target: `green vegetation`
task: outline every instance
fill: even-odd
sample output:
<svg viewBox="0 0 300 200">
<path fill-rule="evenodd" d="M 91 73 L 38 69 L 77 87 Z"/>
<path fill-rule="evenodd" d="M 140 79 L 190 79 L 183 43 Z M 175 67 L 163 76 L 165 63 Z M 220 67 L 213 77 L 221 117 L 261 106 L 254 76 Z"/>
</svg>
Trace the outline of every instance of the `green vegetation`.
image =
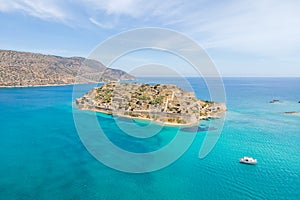
<svg viewBox="0 0 300 200">
<path fill-rule="evenodd" d="M 153 105 L 158 104 L 162 104 L 163 98 L 164 97 L 160 96 L 158 97 L 154 97 L 154 99 L 149 103 Z"/>
<path fill-rule="evenodd" d="M 138 98 L 137 96 L 138 100 L 144 100 L 142 101 L 149 100 L 150 100 L 150 97 L 144 96 L 138 96 Z"/>
<path fill-rule="evenodd" d="M 177 119 L 177 123 L 180 124 L 182 124 L 186 123 L 185 120 L 179 119 Z"/>
<path fill-rule="evenodd" d="M 110 101 L 111 100 L 111 96 L 107 95 L 106 96 L 105 95 L 103 99 L 106 101 Z"/>
</svg>

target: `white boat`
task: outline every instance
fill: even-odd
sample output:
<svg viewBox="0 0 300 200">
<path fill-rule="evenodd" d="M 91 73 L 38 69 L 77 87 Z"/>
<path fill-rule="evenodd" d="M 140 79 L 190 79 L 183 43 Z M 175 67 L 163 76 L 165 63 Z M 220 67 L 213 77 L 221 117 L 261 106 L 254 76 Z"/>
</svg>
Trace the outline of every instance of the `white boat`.
<svg viewBox="0 0 300 200">
<path fill-rule="evenodd" d="M 256 164 L 257 164 L 257 159 L 253 159 L 255 158 L 244 156 L 246 157 L 240 158 L 239 162 L 240 160 L 240 163 L 249 164 L 253 165 Z"/>
</svg>

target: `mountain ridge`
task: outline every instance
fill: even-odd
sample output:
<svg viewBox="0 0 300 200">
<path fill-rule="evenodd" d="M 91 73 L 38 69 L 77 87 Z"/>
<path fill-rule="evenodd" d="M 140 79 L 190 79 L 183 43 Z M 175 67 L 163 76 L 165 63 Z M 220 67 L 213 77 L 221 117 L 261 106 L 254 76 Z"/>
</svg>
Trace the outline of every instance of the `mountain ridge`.
<svg viewBox="0 0 300 200">
<path fill-rule="evenodd" d="M 110 81 L 129 80 L 134 80 L 135 77 L 121 70 L 108 68 L 98 61 L 84 58 L 82 57 L 65 57 L 53 55 L 47 55 L 39 53 L 24 52 L 11 50 L 0 50 L 0 87 L 16 87 L 50 85 L 62 85 L 78 83 L 106 82 Z"/>
</svg>

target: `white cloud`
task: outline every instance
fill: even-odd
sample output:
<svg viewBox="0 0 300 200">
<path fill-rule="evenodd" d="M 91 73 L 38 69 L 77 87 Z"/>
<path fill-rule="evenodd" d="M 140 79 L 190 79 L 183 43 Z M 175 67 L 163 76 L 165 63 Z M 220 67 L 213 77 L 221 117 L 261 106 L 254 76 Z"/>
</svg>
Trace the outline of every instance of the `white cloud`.
<svg viewBox="0 0 300 200">
<path fill-rule="evenodd" d="M 104 29 L 112 29 L 113 28 L 113 24 L 111 23 L 107 23 L 105 24 L 100 22 L 95 19 L 90 17 L 89 19 L 90 21 L 91 22 L 96 25 Z"/>
<path fill-rule="evenodd" d="M 8 12 L 14 10 L 16 6 L 15 4 L 17 4 L 13 1 L 0 0 L 0 11 L 4 12 Z"/>
<path fill-rule="evenodd" d="M 195 38 L 197 34 L 206 33 L 209 35 L 202 38 L 202 40 L 207 48 L 221 48 L 229 50 L 256 53 L 267 55 L 273 55 L 284 54 L 285 51 L 290 52 L 300 48 L 300 2 L 291 2 L 286 1 L 282 2 L 268 1 L 257 2 L 251 1 L 248 2 L 244 1 L 241 3 L 237 3 L 233 6 L 225 6 L 217 9 L 213 16 L 206 14 L 197 16 L 200 18 L 204 18 L 207 16 L 211 16 L 211 19 L 198 24 L 194 29 L 191 24 L 186 26 L 191 26 L 190 30 Z M 188 18 L 186 21 L 190 21 Z"/>
<path fill-rule="evenodd" d="M 243 52 L 269 56 L 290 55 L 300 51 L 300 1 L 286 0 L 288 1 L 270 0 L 254 1 L 250 0 L 240 1 L 222 1 L 217 3 L 205 0 L 192 1 L 178 0 L 111 0 L 107 1 L 101 0 L 68 0 L 64 1 L 54 0 L 46 0 L 42 1 L 36 0 L 0 0 L 0 11 L 5 12 L 13 12 L 20 11 L 32 16 L 47 20 L 53 20 L 59 22 L 66 23 L 72 26 L 80 26 L 80 22 L 85 27 L 86 23 L 92 24 L 104 29 L 115 29 L 118 31 L 135 27 L 150 26 L 159 26 L 171 28 L 181 31 L 195 38 L 203 44 L 206 48 L 237 52 Z"/>
<path fill-rule="evenodd" d="M 182 0 L 167 0 L 163 1 L 159 0 L 150 0 L 152 1 L 144 0 L 111 0 L 107 1 L 91 0 L 81 0 L 82 4 L 86 6 L 90 9 L 105 11 L 106 14 L 111 15 L 126 15 L 134 18 L 145 17 L 153 15 L 158 15 L 160 16 L 164 14 L 164 10 L 170 13 L 173 8 L 183 2 Z"/>
<path fill-rule="evenodd" d="M 83 4 L 91 8 L 95 8 L 93 9 L 98 10 L 104 11 L 109 15 L 128 15 L 134 17 L 140 16 L 141 12 L 140 14 L 139 3 L 142 1 L 138 0 L 121 0 L 123 1 L 117 0 L 104 1 L 90 0 L 85 0 L 87 1 L 83 1 Z"/>
<path fill-rule="evenodd" d="M 70 16 L 68 16 L 67 11 L 63 8 L 61 3 L 57 0 L 48 1 L 32 0 L 9 0 L 11 1 L 4 0 L 0 0 L 0 11 L 5 12 L 9 12 L 20 11 L 32 16 L 47 20 L 53 20 L 57 21 L 64 22 L 69 19 Z"/>
<path fill-rule="evenodd" d="M 202 43 L 206 48 L 213 49 L 217 49 L 229 51 L 250 53 L 268 56 L 288 55 L 300 50 L 300 1 L 278 1 L 270 0 L 254 1 L 250 0 L 242 1 L 229 1 L 216 4 L 210 1 L 188 1 L 180 0 L 170 1 L 172 0 L 160 1 L 156 0 L 150 1 L 142 0 L 134 1 L 130 0 L 122 1 L 115 0 L 111 1 L 107 1 L 87 0 L 88 6 L 103 11 L 108 15 L 117 16 L 126 16 L 131 18 L 130 23 L 142 26 L 163 26 L 176 29 L 190 35 Z M 117 27 L 124 22 L 128 29 L 132 27 L 127 21 L 122 21 L 121 17 L 119 23 L 114 23 Z"/>
</svg>

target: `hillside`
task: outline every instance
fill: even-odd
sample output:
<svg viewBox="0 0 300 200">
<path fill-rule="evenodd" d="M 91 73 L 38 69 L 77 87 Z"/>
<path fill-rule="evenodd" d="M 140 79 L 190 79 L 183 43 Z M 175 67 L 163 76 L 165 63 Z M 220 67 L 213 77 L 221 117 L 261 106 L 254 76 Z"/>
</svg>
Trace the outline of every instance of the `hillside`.
<svg viewBox="0 0 300 200">
<path fill-rule="evenodd" d="M 73 57 L 67 58 L 58 56 L 38 54 L 34 53 L 12 51 L 8 50 L 0 50 L 0 87 L 17 86 L 25 86 L 48 85 L 72 84 L 75 82 L 75 78 L 80 70 L 80 75 L 79 83 L 83 83 L 107 81 L 128 80 L 134 80 L 134 77 L 123 71 L 106 67 L 98 61 L 86 59 L 81 57 Z"/>
</svg>

